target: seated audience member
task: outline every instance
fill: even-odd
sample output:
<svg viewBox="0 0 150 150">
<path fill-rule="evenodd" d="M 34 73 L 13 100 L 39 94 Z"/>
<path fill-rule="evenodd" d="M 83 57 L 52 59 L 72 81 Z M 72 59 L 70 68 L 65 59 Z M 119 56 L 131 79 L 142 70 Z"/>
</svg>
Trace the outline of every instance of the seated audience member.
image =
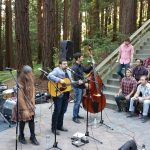
<svg viewBox="0 0 150 150">
<path fill-rule="evenodd" d="M 147 78 L 148 76 L 148 82 L 150 82 L 150 63 L 147 67 L 148 73 Z"/>
<path fill-rule="evenodd" d="M 148 83 L 148 79 L 147 76 L 141 76 L 140 80 L 141 84 L 139 85 L 135 94 L 131 99 L 130 101 L 130 105 L 129 112 L 130 110 L 130 115 L 126 117 L 131 117 L 135 116 L 135 112 L 134 114 L 135 108 L 135 102 L 143 103 L 143 111 L 142 116 L 143 114 L 142 118 L 142 122 L 145 123 L 148 119 L 148 113 L 150 102 L 150 83 Z M 142 94 L 142 96 L 140 96 L 140 91 Z"/>
<path fill-rule="evenodd" d="M 144 65 L 147 69 L 148 65 L 150 65 L 150 57 L 144 60 Z"/>
<path fill-rule="evenodd" d="M 133 69 L 133 78 L 134 76 L 136 80 L 139 81 L 141 76 L 143 75 L 147 76 L 148 74 L 148 70 L 144 67 L 143 62 L 144 61 L 140 59 L 136 59 L 136 65 Z"/>
<path fill-rule="evenodd" d="M 137 82 L 133 76 L 132 75 L 132 71 L 129 67 L 126 71 L 126 75 L 121 81 L 121 85 L 118 93 L 115 98 L 118 108 L 118 112 L 121 112 L 121 106 L 120 101 L 126 100 L 127 102 L 127 107 L 126 105 L 127 110 L 125 111 L 128 111 L 130 102 L 130 99 L 133 95 L 136 90 L 137 86 Z"/>
</svg>

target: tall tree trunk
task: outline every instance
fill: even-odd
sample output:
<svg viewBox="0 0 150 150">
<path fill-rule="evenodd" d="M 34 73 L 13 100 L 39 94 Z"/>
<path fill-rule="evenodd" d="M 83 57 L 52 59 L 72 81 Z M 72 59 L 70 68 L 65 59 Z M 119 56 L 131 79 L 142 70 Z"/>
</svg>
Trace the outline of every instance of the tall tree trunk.
<svg viewBox="0 0 150 150">
<path fill-rule="evenodd" d="M 15 6 L 16 22 L 16 42 L 17 58 L 17 68 L 19 72 L 22 67 L 24 65 L 30 65 L 32 68 L 32 64 L 31 49 L 30 45 L 29 28 L 29 0 L 16 0 L 15 2 Z"/>
<path fill-rule="evenodd" d="M 2 10 L 2 0 L 0 0 L 0 70 L 3 70 L 3 57 L 2 44 L 2 37 L 1 33 L 3 32 L 1 32 L 2 28 L 2 14 L 1 16 L 2 12 L 1 14 Z"/>
<path fill-rule="evenodd" d="M 68 9 L 69 11 L 68 6 L 69 8 L 68 4 L 68 0 L 64 0 L 64 9 L 63 22 L 63 40 L 67 40 L 68 38 L 68 26 L 69 28 L 68 24 L 69 26 L 68 19 Z"/>
<path fill-rule="evenodd" d="M 41 63 L 42 59 L 42 46 L 43 40 L 42 42 L 43 38 L 42 39 L 43 35 L 43 0 L 38 0 L 38 16 L 37 14 L 38 22 L 38 27 L 37 25 L 38 31 L 38 61 L 36 62 Z"/>
<path fill-rule="evenodd" d="M 148 4 L 147 15 L 147 20 L 150 19 L 150 0 L 148 0 Z"/>
<path fill-rule="evenodd" d="M 120 31 L 124 34 L 128 34 L 126 35 L 133 33 L 136 29 L 136 21 L 137 15 L 136 11 L 137 7 L 137 0 L 121 0 L 120 3 L 120 17 L 119 15 L 120 19 Z"/>
<path fill-rule="evenodd" d="M 71 31 L 72 35 L 71 38 L 74 43 L 74 53 L 77 52 L 81 51 L 80 50 L 80 35 L 81 37 L 80 28 L 80 23 L 79 14 L 80 16 L 79 9 L 79 0 L 71 0 L 71 19 L 72 33 Z"/>
<path fill-rule="evenodd" d="M 55 0 L 44 0 L 43 7 L 44 5 L 43 9 L 44 7 L 43 16 L 43 40 L 42 57 L 42 67 L 44 70 L 48 70 L 49 67 L 53 68 L 54 67 L 53 58 L 53 49 L 55 41 L 54 42 L 55 36 Z"/>
<path fill-rule="evenodd" d="M 139 16 L 140 14 L 139 19 L 139 27 L 143 26 L 142 25 L 143 13 L 143 0 L 140 0 L 140 11 Z"/>
<path fill-rule="evenodd" d="M 100 7 L 99 9 L 99 0 L 93 0 L 93 10 L 92 8 L 93 12 L 93 23 L 92 21 L 93 27 L 92 26 L 93 30 L 94 31 L 96 32 L 100 30 L 100 24 L 99 11 Z"/>
<path fill-rule="evenodd" d="M 116 36 L 117 28 L 117 0 L 114 0 L 114 5 L 113 18 L 113 39 L 111 40 L 116 41 L 117 37 L 116 38 L 117 34 Z"/>
<path fill-rule="evenodd" d="M 14 59 L 13 54 L 13 47 L 12 32 L 12 13 L 11 4 L 11 0 L 6 0 L 5 3 L 6 7 L 5 12 L 6 10 L 6 20 L 5 29 L 6 27 L 5 33 L 6 37 L 5 35 L 6 41 L 5 39 L 6 45 L 6 52 L 5 61 L 5 65 L 8 67 L 13 67 L 13 57 Z"/>
<path fill-rule="evenodd" d="M 108 10 L 108 6 L 106 6 L 105 11 L 105 27 L 104 29 L 105 33 L 104 31 L 105 36 L 107 36 L 107 32 L 108 28 L 107 30 L 108 26 L 108 13 L 109 15 Z"/>
<path fill-rule="evenodd" d="M 104 8 L 101 8 L 101 33 L 103 36 L 104 30 Z"/>
</svg>

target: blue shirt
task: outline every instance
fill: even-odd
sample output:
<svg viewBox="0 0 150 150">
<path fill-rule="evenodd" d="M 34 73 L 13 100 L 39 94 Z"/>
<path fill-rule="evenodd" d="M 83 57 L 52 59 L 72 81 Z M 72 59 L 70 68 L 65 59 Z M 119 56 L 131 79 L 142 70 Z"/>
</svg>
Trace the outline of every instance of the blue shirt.
<svg viewBox="0 0 150 150">
<path fill-rule="evenodd" d="M 64 70 L 59 67 L 57 67 L 53 69 L 53 71 L 48 74 L 48 77 L 47 75 L 48 80 L 51 80 L 57 83 L 58 83 L 60 79 L 62 79 L 66 78 L 66 73 L 67 73 L 68 76 L 71 81 L 72 81 L 72 79 L 71 72 L 68 70 L 66 70 L 66 72 Z"/>
<path fill-rule="evenodd" d="M 140 93 L 141 92 L 142 93 L 142 97 L 150 96 L 150 84 L 148 83 L 145 85 L 140 84 L 137 89 L 137 92 Z"/>
</svg>

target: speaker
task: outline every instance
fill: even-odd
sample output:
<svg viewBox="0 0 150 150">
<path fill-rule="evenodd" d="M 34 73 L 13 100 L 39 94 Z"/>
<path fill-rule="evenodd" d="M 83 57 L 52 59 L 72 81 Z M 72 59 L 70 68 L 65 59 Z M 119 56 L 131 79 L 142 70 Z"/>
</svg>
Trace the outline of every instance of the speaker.
<svg viewBox="0 0 150 150">
<path fill-rule="evenodd" d="M 117 150 L 137 150 L 137 146 L 134 140 L 130 140 L 128 141 Z"/>
<path fill-rule="evenodd" d="M 60 59 L 64 58 L 65 59 L 68 61 L 71 61 L 73 58 L 73 42 L 68 40 L 63 40 L 65 41 L 61 41 L 60 44 Z"/>
</svg>

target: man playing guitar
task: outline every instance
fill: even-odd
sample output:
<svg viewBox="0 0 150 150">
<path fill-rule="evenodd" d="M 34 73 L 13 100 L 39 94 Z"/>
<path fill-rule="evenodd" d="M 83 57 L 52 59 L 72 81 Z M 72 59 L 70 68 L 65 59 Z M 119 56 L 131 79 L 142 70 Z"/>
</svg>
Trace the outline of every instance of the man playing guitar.
<svg viewBox="0 0 150 150">
<path fill-rule="evenodd" d="M 67 109 L 69 98 L 69 96 L 70 92 L 68 91 L 60 93 L 61 92 L 56 84 L 55 91 L 56 91 L 56 95 L 57 96 L 53 97 L 54 105 L 54 111 L 52 117 L 52 125 L 51 127 L 52 133 L 55 133 L 55 129 L 57 129 L 56 132 L 57 136 L 58 135 L 60 134 L 58 130 L 67 132 L 68 130 L 63 127 L 63 125 L 64 115 Z M 72 82 L 71 73 L 68 69 L 67 71 L 68 65 L 67 60 L 63 59 L 59 62 L 59 67 L 54 68 L 54 70 L 48 74 L 47 78 L 50 80 L 55 82 L 55 83 L 62 84 L 62 85 L 65 84 L 65 78 L 69 78 Z M 58 91 L 59 95 L 58 97 L 57 93 Z"/>
</svg>

